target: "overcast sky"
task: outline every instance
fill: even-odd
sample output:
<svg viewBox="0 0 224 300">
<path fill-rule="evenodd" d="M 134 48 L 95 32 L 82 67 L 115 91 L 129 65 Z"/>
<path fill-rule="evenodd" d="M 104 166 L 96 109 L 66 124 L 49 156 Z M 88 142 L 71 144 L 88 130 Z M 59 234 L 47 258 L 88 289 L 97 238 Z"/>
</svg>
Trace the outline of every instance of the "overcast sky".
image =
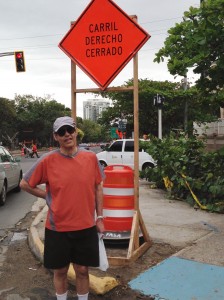
<svg viewBox="0 0 224 300">
<path fill-rule="evenodd" d="M 71 89 L 70 82 L 71 75 L 70 64 L 70 60 L 58 45 L 70 28 L 70 22 L 76 20 L 90 2 L 90 0 L 7 0 L 0 0 L 0 53 L 11 52 L 18 50 L 23 50 L 25 54 L 26 66 L 26 72 L 22 73 L 17 73 L 15 69 L 14 56 L 0 57 L 0 97 L 14 99 L 15 94 L 29 94 L 42 97 L 49 95 L 54 99 L 63 104 L 67 107 L 71 107 Z M 139 71 L 139 78 L 162 81 L 165 80 L 174 81 L 174 77 L 169 74 L 165 63 L 152 63 L 156 52 L 162 47 L 167 34 L 167 30 L 182 20 L 184 11 L 188 10 L 190 6 L 198 7 L 200 4 L 200 0 L 115 0 L 114 2 L 129 15 L 137 15 L 139 24 L 152 36 L 138 53 L 139 61 L 138 65 Z M 113 81 L 110 86 L 118 86 L 122 84 L 127 80 L 133 77 L 133 65 L 131 61 L 119 74 Z M 79 69 L 77 71 L 77 88 L 84 88 L 97 87 L 89 77 Z M 78 94 L 77 103 L 77 115 L 82 117 L 82 104 L 84 100 L 93 98 L 94 96 L 90 94 Z"/>
</svg>

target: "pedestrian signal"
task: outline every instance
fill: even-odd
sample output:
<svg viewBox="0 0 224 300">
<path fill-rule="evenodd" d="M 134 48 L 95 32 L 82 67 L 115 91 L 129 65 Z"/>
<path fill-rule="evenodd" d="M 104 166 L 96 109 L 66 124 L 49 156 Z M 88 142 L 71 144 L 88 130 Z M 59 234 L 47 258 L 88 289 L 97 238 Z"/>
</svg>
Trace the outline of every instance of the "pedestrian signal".
<svg viewBox="0 0 224 300">
<path fill-rule="evenodd" d="M 23 72 L 27 71 L 25 69 L 25 61 L 24 52 L 22 51 L 17 51 L 15 52 L 14 53 L 15 58 L 16 70 L 18 72 Z"/>
</svg>

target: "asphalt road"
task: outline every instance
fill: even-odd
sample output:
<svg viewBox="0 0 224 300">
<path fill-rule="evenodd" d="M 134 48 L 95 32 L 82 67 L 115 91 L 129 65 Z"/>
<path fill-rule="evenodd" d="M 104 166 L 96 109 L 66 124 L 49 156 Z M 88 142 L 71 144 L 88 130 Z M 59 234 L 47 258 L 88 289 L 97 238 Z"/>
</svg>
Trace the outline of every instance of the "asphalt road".
<svg viewBox="0 0 224 300">
<path fill-rule="evenodd" d="M 6 202 L 5 205 L 0 207 L 0 239 L 3 234 L 5 230 L 12 228 L 22 219 L 26 216 L 26 214 L 30 212 L 33 205 L 37 198 L 23 191 L 16 193 L 12 191 L 7 194 Z M 36 158 L 30 159 L 32 158 L 28 159 L 22 157 L 21 161 L 21 165 L 23 172 L 26 172 L 32 165 L 36 159 Z"/>
</svg>

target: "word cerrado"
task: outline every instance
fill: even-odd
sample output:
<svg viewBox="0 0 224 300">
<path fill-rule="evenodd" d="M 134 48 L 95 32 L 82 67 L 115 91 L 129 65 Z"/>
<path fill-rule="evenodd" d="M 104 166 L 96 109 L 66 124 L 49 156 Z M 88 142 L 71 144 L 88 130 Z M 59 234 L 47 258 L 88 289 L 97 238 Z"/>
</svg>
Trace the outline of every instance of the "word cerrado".
<svg viewBox="0 0 224 300">
<path fill-rule="evenodd" d="M 123 41 L 123 36 L 122 34 L 117 32 L 118 28 L 116 22 L 108 22 L 104 23 L 94 24 L 89 24 L 88 29 L 90 35 L 85 37 L 85 45 L 87 46 L 86 51 L 86 57 L 88 58 L 105 56 L 109 56 L 122 55 L 122 46 L 120 45 Z"/>
</svg>

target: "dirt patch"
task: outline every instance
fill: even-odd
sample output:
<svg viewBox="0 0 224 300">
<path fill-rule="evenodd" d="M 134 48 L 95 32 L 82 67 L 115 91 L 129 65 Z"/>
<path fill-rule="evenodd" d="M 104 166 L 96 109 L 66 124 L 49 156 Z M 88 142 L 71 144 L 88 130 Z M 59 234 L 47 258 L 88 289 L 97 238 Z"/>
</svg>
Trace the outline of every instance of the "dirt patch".
<svg viewBox="0 0 224 300">
<path fill-rule="evenodd" d="M 52 273 L 44 268 L 32 253 L 28 244 L 27 239 L 22 239 L 10 243 L 6 254 L 6 258 L 2 268 L 1 267 L 2 273 L 0 279 L 0 300 L 9 300 L 8 296 L 15 294 L 21 296 L 17 299 L 32 300 L 46 300 L 55 299 Z M 153 297 L 143 295 L 136 291 L 131 290 L 128 285 L 129 281 L 145 270 L 157 264 L 178 251 L 180 250 L 168 244 L 158 243 L 153 243 L 153 244 L 144 255 L 130 265 L 121 267 L 110 267 L 107 272 L 103 272 L 91 269 L 91 274 L 99 276 L 111 276 L 117 279 L 119 283 L 118 287 L 117 287 L 106 294 L 102 296 L 90 294 L 89 299 L 92 300 L 113 300 L 117 299 L 122 300 L 153 299 Z M 17 226 L 16 231 L 26 233 L 35 215 L 30 214 Z M 121 248 L 107 247 L 107 253 L 111 256 L 117 256 L 126 257 L 127 253 L 127 248 L 123 247 Z M 69 299 L 74 299 L 75 291 L 75 286 L 71 285 L 69 287 Z"/>
</svg>

